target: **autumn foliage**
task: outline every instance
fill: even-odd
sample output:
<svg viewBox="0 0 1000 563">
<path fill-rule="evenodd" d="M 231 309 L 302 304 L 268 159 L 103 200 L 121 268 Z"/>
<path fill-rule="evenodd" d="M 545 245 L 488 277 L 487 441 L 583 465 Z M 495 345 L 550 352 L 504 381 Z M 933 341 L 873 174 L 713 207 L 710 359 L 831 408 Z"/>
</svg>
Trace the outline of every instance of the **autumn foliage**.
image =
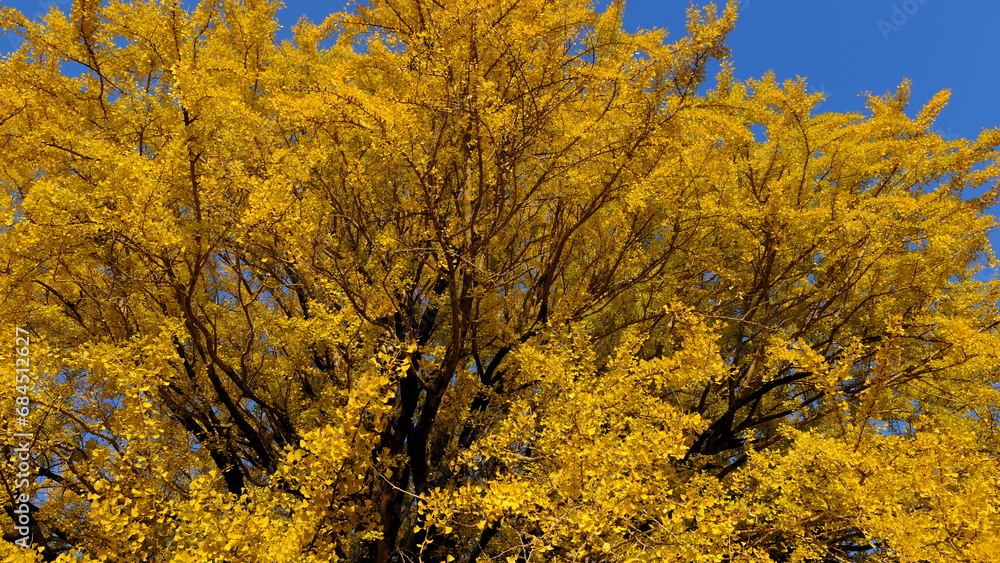
<svg viewBox="0 0 1000 563">
<path fill-rule="evenodd" d="M 582 0 L 376 0 L 317 24 L 300 22 L 291 41 L 276 40 L 278 2 L 207 0 L 187 12 L 178 0 L 77 0 L 71 13 L 51 12 L 42 23 L 0 7 L 0 27 L 26 40 L 0 64 L 0 334 L 25 326 L 33 344 L 32 462 L 41 478 L 32 485 L 34 553 L 11 544 L 14 459 L 8 446 L 0 470 L 4 561 L 117 562 L 796 562 L 1000 562 L 1000 320 L 988 233 L 996 224 L 985 212 L 998 193 L 1000 130 L 985 130 L 977 140 L 945 140 L 932 127 L 948 93 L 911 112 L 906 82 L 895 93 L 869 97 L 865 114 L 818 113 L 822 97 L 800 80 L 734 79 L 724 41 L 736 20 L 736 6 L 691 8 L 685 36 L 621 29 L 622 2 L 597 11 Z M 0 385 L 0 427 L 15 433 L 13 385 Z M 14 360 L 6 339 L 0 347 L 5 383 Z"/>
</svg>

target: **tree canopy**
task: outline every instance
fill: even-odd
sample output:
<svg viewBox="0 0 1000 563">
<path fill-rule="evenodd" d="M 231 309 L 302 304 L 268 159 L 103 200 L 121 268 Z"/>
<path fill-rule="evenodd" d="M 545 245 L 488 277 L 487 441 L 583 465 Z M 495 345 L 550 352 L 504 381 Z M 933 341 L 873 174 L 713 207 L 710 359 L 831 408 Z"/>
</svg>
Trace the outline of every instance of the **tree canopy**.
<svg viewBox="0 0 1000 563">
<path fill-rule="evenodd" d="M 40 23 L 0 7 L 0 29 L 25 37 L 21 48 L 0 60 L 0 326 L 13 345 L 16 327 L 30 334 L 32 390 L 27 429 L 17 424 L 15 385 L 0 386 L 4 434 L 31 433 L 31 551 L 14 544 L 17 457 L 8 445 L 0 472 L 4 560 L 14 562 L 665 562 L 984 562 L 1000 561 L 1000 338 L 988 209 L 998 194 L 1000 130 L 986 130 L 975 140 L 941 138 L 932 128 L 947 91 L 908 116 L 909 84 L 867 99 L 866 113 L 821 113 L 804 80 L 735 79 L 724 38 L 736 23 L 736 4 L 689 9 L 686 35 L 622 30 L 620 0 L 599 11 L 583 0 L 372 0 L 317 24 L 302 20 L 289 42 L 276 39 L 278 1 L 204 0 L 188 12 L 178 0 L 76 0 L 70 13 L 54 10 Z M 0 346 L 5 373 L 12 371 L 18 352 Z"/>
</svg>

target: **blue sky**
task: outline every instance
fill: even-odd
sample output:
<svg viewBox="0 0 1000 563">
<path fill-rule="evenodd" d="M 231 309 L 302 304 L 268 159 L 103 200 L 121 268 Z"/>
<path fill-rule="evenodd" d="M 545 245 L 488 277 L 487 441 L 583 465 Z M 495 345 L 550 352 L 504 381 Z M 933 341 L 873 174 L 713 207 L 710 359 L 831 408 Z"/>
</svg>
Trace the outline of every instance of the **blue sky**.
<svg viewBox="0 0 1000 563">
<path fill-rule="evenodd" d="M 772 68 L 780 78 L 805 77 L 813 89 L 828 92 L 828 99 L 821 109 L 827 111 L 859 111 L 863 109 L 863 92 L 883 93 L 895 89 L 904 78 L 913 79 L 913 105 L 923 105 L 937 90 L 952 89 L 952 98 L 936 125 L 945 136 L 976 137 L 983 128 L 1000 127 L 1000 109 L 997 93 L 1000 88 L 1000 33 L 996 32 L 1000 16 L 1000 2 L 981 0 L 749 0 L 729 41 L 738 78 L 757 77 Z M 626 26 L 637 26 L 649 21 L 677 27 L 680 18 L 652 0 L 636 1 L 626 8 Z"/>
<path fill-rule="evenodd" d="M 937 129 L 947 137 L 975 137 L 984 128 L 1000 127 L 1000 0 L 744 0 L 741 17 L 729 41 L 738 78 L 758 77 L 772 69 L 780 79 L 804 76 L 813 89 L 828 93 L 821 111 L 863 111 L 863 92 L 881 94 L 895 89 L 904 78 L 913 79 L 913 112 L 939 90 L 952 89 L 951 102 L 938 118 Z M 687 0 L 625 0 L 625 29 L 665 27 L 673 38 L 683 34 Z M 303 14 L 318 22 L 330 11 L 342 5 L 341 1 L 288 0 L 280 18 L 287 28 Z M 39 15 L 48 4 L 68 7 L 71 0 L 0 0 L 0 5 L 16 6 L 28 15 Z M 10 49 L 9 39 L 0 38 L 0 51 Z"/>
</svg>

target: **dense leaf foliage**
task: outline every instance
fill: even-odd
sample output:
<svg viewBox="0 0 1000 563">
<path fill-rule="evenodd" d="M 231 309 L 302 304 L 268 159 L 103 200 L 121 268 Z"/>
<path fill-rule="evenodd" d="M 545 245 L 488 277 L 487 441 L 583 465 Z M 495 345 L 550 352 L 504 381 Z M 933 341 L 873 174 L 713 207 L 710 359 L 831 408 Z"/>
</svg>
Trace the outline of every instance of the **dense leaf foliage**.
<svg viewBox="0 0 1000 563">
<path fill-rule="evenodd" d="M 178 0 L 77 0 L 70 14 L 54 11 L 41 23 L 0 7 L 0 28 L 25 36 L 22 48 L 0 61 L 0 321 L 4 335 L 28 329 L 32 350 L 32 465 L 42 478 L 32 485 L 34 553 L 12 544 L 14 512 L 7 507 L 0 550 L 6 561 L 208 562 L 442 561 L 739 562 L 995 562 L 1000 560 L 998 285 L 982 272 L 991 262 L 986 211 L 998 191 L 1000 130 L 987 130 L 976 140 L 945 140 L 932 129 L 946 92 L 908 117 L 908 88 L 868 98 L 866 114 L 818 113 L 821 97 L 800 80 L 735 80 L 723 40 L 736 21 L 736 6 L 691 8 L 686 35 L 668 42 L 663 31 L 624 32 L 619 1 L 598 13 L 583 0 L 380 0 L 294 28 L 294 41 L 276 41 L 276 2 L 214 0 L 186 12 Z M 0 477 L 4 507 L 15 506 L 16 458 L 8 447 Z M 5 405 L 0 420 L 8 433 L 25 432 Z M 14 405 L 14 386 L 4 385 L 0 400 Z M 5 343 L 4 370 L 15 361 Z"/>
</svg>

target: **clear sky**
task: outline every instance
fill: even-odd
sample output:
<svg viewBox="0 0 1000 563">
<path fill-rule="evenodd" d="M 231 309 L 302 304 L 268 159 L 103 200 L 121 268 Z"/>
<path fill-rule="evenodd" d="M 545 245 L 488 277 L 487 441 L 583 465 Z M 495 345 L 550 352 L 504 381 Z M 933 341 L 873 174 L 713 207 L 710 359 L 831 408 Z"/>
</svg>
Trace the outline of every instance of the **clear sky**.
<svg viewBox="0 0 1000 563">
<path fill-rule="evenodd" d="M 895 89 L 904 78 L 913 79 L 913 112 L 939 90 L 952 89 L 951 102 L 938 118 L 937 129 L 947 137 L 975 137 L 984 128 L 1000 127 L 1000 0 L 744 0 L 741 17 L 729 41 L 738 78 L 758 77 L 772 69 L 780 79 L 804 76 L 814 90 L 827 92 L 828 99 L 820 109 L 827 111 L 863 111 L 863 91 L 879 94 Z M 664 27 L 676 38 L 683 34 L 687 0 L 626 0 L 625 29 Z M 286 29 L 302 15 L 318 21 L 330 11 L 342 6 L 342 0 L 327 2 L 311 0 L 287 0 L 281 17 Z M 0 5 L 15 6 L 30 16 L 40 14 L 49 3 L 67 8 L 72 0 L 0 0 Z M 0 38 L 0 51 L 10 50 L 10 39 Z"/>
<path fill-rule="evenodd" d="M 813 89 L 826 92 L 829 98 L 820 109 L 828 111 L 862 111 L 864 92 L 882 93 L 895 89 L 904 78 L 913 79 L 913 105 L 923 105 L 937 90 L 952 89 L 951 102 L 938 119 L 938 129 L 947 136 L 975 137 L 984 128 L 1000 127 L 1000 31 L 1000 2 L 989 0 L 753 0 L 745 2 L 740 18 L 729 39 L 738 78 L 758 77 L 773 69 L 779 78 L 805 77 Z M 684 2 L 637 0 L 626 3 L 625 28 L 661 26 L 682 32 Z"/>
</svg>

